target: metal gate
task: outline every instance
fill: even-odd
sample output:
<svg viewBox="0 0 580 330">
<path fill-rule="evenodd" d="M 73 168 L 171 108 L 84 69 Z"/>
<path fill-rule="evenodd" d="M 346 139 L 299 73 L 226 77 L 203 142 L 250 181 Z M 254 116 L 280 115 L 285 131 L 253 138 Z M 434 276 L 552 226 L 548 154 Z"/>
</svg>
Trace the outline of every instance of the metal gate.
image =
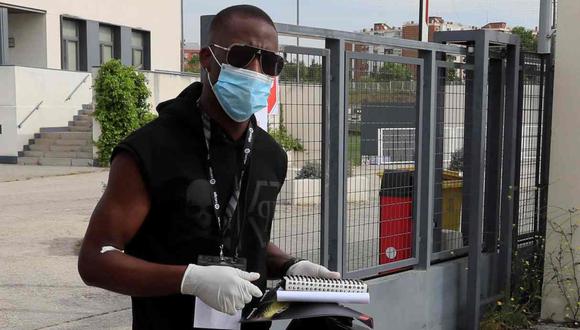
<svg viewBox="0 0 580 330">
<path fill-rule="evenodd" d="M 516 290 L 525 291 L 522 299 L 526 299 L 532 312 L 539 312 L 541 303 L 540 299 L 543 281 L 544 243 L 546 234 L 549 155 L 552 107 L 553 83 L 553 67 L 551 63 L 552 59 L 549 55 L 530 53 L 522 53 L 521 59 L 518 116 L 518 148 L 517 152 L 520 156 L 516 165 L 517 176 L 519 180 L 515 197 L 516 206 L 514 220 L 512 274 L 512 293 Z"/>
<path fill-rule="evenodd" d="M 279 78 L 279 108 L 276 113 L 268 116 L 268 132 L 282 144 L 288 155 L 288 168 L 285 182 L 278 197 L 276 211 L 271 232 L 271 241 L 285 251 L 297 257 L 307 259 L 317 263 L 322 261 L 324 241 L 322 221 L 323 217 L 322 198 L 326 179 L 323 167 L 326 152 L 324 135 L 326 124 L 328 74 L 327 74 L 329 51 L 325 49 L 289 46 L 281 46 L 280 50 L 285 59 L 286 64 L 283 72 Z"/>
</svg>

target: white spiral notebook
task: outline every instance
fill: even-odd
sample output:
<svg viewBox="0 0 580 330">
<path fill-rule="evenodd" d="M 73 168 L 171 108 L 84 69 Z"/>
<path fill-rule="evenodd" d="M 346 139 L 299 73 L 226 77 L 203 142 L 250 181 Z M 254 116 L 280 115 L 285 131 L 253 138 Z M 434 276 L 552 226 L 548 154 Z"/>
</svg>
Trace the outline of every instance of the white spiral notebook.
<svg viewBox="0 0 580 330">
<path fill-rule="evenodd" d="M 314 302 L 329 303 L 333 302 L 338 303 L 367 304 L 371 301 L 367 285 L 363 282 L 358 280 L 344 279 L 327 279 L 304 276 L 285 276 L 280 284 L 280 288 L 276 291 L 276 300 L 280 302 Z"/>
</svg>

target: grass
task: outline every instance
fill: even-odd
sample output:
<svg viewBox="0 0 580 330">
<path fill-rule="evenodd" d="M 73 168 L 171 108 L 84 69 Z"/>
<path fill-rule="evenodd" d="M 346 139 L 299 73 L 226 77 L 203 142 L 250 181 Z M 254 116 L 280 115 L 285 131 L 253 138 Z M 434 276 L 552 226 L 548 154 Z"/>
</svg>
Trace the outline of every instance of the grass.
<svg viewBox="0 0 580 330">
<path fill-rule="evenodd" d="M 347 153 L 349 164 L 349 166 L 361 166 L 361 138 L 359 134 L 354 134 L 351 132 L 348 136 L 348 146 Z"/>
</svg>

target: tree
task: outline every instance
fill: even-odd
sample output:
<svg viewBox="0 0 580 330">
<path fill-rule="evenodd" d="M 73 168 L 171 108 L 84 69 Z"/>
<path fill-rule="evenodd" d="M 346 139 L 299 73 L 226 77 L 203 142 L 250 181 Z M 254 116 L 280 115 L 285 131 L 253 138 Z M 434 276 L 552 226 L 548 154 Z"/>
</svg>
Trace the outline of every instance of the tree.
<svg viewBox="0 0 580 330">
<path fill-rule="evenodd" d="M 520 37 L 522 50 L 526 51 L 533 52 L 537 51 L 537 36 L 534 36 L 533 31 L 521 26 L 517 26 L 512 29 L 512 33 L 517 35 Z"/>
<path fill-rule="evenodd" d="M 412 74 L 410 70 L 404 65 L 396 63 L 391 63 L 389 62 L 380 67 L 376 76 L 377 80 L 382 82 L 393 81 L 408 81 L 412 79 Z"/>
<path fill-rule="evenodd" d="M 191 58 L 187 61 L 184 69 L 186 72 L 199 73 L 200 73 L 200 61 L 199 54 L 193 54 Z"/>
</svg>

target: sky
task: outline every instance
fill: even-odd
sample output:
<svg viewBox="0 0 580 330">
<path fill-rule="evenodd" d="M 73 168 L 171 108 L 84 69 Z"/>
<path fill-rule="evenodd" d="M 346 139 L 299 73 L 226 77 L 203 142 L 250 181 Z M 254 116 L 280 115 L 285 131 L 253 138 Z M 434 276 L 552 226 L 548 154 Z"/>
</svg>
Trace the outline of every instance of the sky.
<svg viewBox="0 0 580 330">
<path fill-rule="evenodd" d="M 370 28 L 376 22 L 383 22 L 393 26 L 399 26 L 408 21 L 417 21 L 418 17 L 419 0 L 300 0 L 300 25 L 348 31 L 359 31 L 365 28 Z M 510 26 L 523 26 L 530 28 L 538 27 L 539 7 L 540 0 L 430 0 L 429 16 L 441 16 L 447 21 L 457 22 L 466 25 L 484 26 L 487 22 L 498 21 L 505 21 Z M 215 14 L 225 7 L 242 3 L 258 6 L 269 14 L 275 22 L 283 23 L 296 24 L 296 0 L 247 0 L 243 2 L 232 0 L 183 0 L 184 12 L 184 35 L 186 42 L 199 42 L 199 26 L 200 16 Z"/>
</svg>

